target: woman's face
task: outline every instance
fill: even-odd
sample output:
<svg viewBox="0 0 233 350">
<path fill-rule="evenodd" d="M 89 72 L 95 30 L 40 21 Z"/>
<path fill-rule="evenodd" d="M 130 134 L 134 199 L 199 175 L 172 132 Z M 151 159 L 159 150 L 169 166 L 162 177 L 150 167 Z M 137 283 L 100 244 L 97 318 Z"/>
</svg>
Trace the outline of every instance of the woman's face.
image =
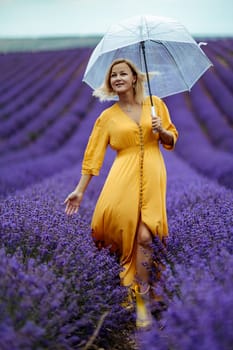
<svg viewBox="0 0 233 350">
<path fill-rule="evenodd" d="M 114 92 L 118 94 L 126 93 L 127 92 L 133 90 L 133 83 L 137 82 L 136 81 L 136 77 L 133 74 L 129 66 L 124 61 L 123 63 L 119 63 L 114 65 L 111 72 L 110 77 L 110 84 Z"/>
</svg>

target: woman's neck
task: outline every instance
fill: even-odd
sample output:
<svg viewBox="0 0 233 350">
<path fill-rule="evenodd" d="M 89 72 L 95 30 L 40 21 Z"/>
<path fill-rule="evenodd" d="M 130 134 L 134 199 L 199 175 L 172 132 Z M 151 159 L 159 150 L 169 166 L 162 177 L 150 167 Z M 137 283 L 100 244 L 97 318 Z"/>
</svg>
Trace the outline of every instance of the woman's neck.
<svg viewBox="0 0 233 350">
<path fill-rule="evenodd" d="M 129 108 L 127 109 L 133 108 L 136 104 L 137 106 L 137 101 L 136 103 L 134 96 L 130 94 L 131 95 L 127 94 L 123 94 L 125 95 L 119 95 L 119 105 L 124 108 Z"/>
</svg>

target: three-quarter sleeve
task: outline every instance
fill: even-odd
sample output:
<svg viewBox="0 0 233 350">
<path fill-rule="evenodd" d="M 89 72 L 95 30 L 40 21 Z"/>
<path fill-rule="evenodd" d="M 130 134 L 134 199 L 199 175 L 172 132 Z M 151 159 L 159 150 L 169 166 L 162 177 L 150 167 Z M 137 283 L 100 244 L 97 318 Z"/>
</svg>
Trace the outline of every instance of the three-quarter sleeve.
<svg viewBox="0 0 233 350">
<path fill-rule="evenodd" d="M 168 150 L 172 150 L 175 146 L 178 136 L 178 132 L 174 124 L 172 123 L 168 109 L 164 101 L 159 98 L 156 98 L 156 102 L 157 112 L 158 116 L 162 119 L 162 127 L 166 130 L 172 133 L 173 137 L 173 143 L 172 145 L 168 145 L 164 143 L 161 141 L 162 144 L 164 148 Z"/>
<path fill-rule="evenodd" d="M 82 165 L 82 174 L 88 174 L 97 176 L 102 166 L 104 158 L 109 141 L 109 136 L 107 124 L 106 120 L 100 116 L 96 121 L 93 128 L 87 144 L 86 151 L 85 149 Z"/>
</svg>

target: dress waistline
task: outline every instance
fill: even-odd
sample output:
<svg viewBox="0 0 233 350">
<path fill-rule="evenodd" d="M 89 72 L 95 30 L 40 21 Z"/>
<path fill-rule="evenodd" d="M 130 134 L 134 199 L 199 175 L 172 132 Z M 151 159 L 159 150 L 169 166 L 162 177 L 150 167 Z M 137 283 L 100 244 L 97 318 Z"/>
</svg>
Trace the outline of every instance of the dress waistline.
<svg viewBox="0 0 233 350">
<path fill-rule="evenodd" d="M 142 145 L 144 150 L 147 148 L 152 148 L 156 147 L 156 142 L 154 141 L 151 142 L 144 143 L 142 144 L 143 145 L 139 144 L 135 146 L 130 146 L 121 150 L 118 150 L 117 152 L 117 156 L 119 156 L 130 153 L 141 152 L 142 150 Z"/>
</svg>

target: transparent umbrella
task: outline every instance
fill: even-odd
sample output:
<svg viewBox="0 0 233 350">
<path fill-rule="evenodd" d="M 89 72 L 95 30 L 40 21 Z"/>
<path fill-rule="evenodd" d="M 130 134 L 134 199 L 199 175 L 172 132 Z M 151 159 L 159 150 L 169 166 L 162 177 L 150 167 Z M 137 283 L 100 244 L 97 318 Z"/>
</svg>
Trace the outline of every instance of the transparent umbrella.
<svg viewBox="0 0 233 350">
<path fill-rule="evenodd" d="M 98 88 L 103 82 L 108 68 L 114 59 L 121 58 L 126 58 L 132 60 L 138 67 L 141 71 L 146 73 L 147 77 L 147 84 L 146 89 L 151 101 L 153 115 L 155 114 L 153 105 L 152 94 L 163 97 L 190 90 L 195 83 L 212 64 L 201 48 L 183 25 L 174 19 L 162 17 L 150 16 L 137 16 L 125 20 L 110 27 L 94 50 L 90 58 L 84 75 L 83 80 L 94 89 Z"/>
</svg>

